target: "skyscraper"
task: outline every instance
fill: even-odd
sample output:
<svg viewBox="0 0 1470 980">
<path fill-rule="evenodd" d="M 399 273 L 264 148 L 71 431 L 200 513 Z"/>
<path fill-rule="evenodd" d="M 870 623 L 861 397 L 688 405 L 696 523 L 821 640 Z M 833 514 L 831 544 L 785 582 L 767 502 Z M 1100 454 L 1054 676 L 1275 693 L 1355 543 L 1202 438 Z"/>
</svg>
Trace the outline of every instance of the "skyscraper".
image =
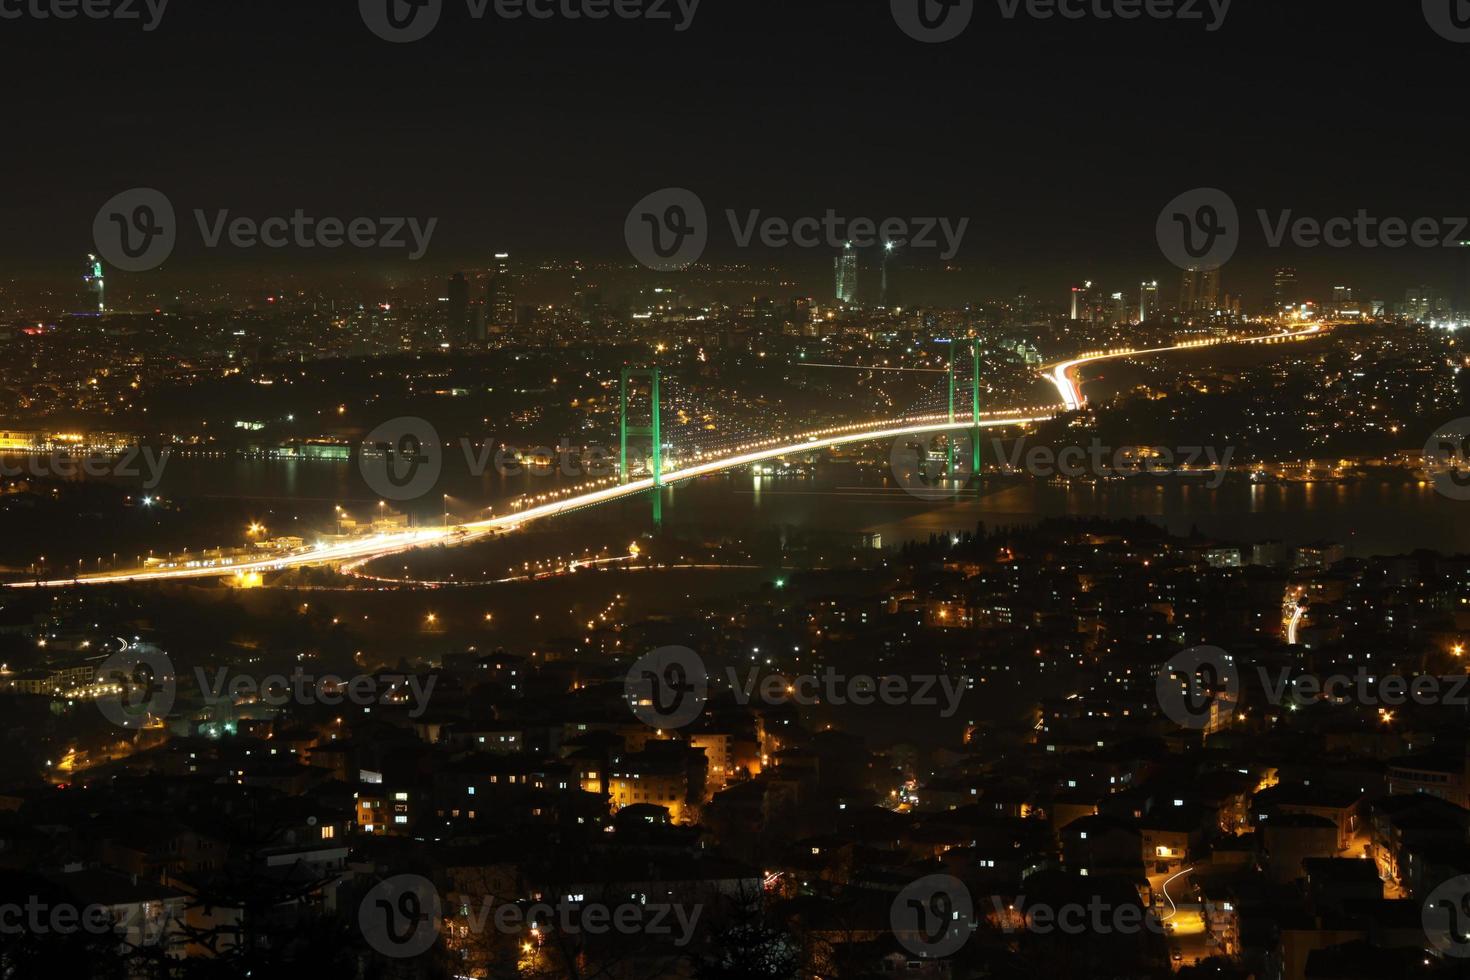
<svg viewBox="0 0 1470 980">
<path fill-rule="evenodd" d="M 1159 307 L 1159 285 L 1157 281 L 1145 281 L 1140 284 L 1139 323 L 1151 320 L 1157 315 Z"/>
<path fill-rule="evenodd" d="M 835 294 L 838 301 L 845 304 L 856 304 L 858 297 L 858 255 L 850 241 L 845 247 L 842 254 L 834 260 L 835 280 Z"/>
<path fill-rule="evenodd" d="M 897 305 L 897 293 L 896 282 L 894 278 L 895 271 L 890 267 L 894 258 L 895 245 L 893 241 L 884 242 L 881 264 L 881 278 L 880 305 L 886 309 Z"/>
<path fill-rule="evenodd" d="M 89 293 L 93 294 L 95 301 L 95 308 L 98 313 L 105 312 L 105 277 L 100 259 L 95 254 L 88 254 L 84 271 L 83 280 Z"/>
<path fill-rule="evenodd" d="M 1180 309 L 1185 312 L 1213 312 L 1219 307 L 1220 273 L 1219 267 L 1185 269 L 1183 273 L 1180 296 Z"/>
<path fill-rule="evenodd" d="M 462 343 L 470 340 L 469 299 L 469 284 L 463 272 L 455 272 L 447 284 L 445 299 L 446 306 L 445 339 L 452 343 Z"/>
<path fill-rule="evenodd" d="M 515 324 L 515 300 L 514 285 L 510 271 L 510 257 L 508 253 L 497 253 L 494 257 L 494 262 L 488 284 L 485 304 L 487 325 L 495 332 L 502 332 Z"/>
<path fill-rule="evenodd" d="M 1081 286 L 1073 286 L 1071 292 L 1071 311 L 1070 320 L 1089 320 L 1093 317 L 1091 311 L 1092 303 L 1092 281 L 1087 281 Z"/>
<path fill-rule="evenodd" d="M 1293 268 L 1283 267 L 1275 270 L 1274 279 L 1274 290 L 1275 308 L 1278 313 L 1299 304 L 1299 299 L 1297 285 L 1297 271 Z"/>
</svg>

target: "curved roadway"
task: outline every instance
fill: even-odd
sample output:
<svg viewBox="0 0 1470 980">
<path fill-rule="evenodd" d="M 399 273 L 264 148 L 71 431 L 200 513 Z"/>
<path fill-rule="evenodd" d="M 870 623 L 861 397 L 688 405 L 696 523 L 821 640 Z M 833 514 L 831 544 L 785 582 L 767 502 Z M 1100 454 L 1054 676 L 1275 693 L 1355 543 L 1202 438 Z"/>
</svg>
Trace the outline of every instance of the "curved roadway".
<svg viewBox="0 0 1470 980">
<path fill-rule="evenodd" d="M 222 577 L 233 575 L 372 559 L 449 541 L 456 543 L 514 530 L 525 524 L 585 507 L 632 496 L 654 488 L 653 478 L 647 478 L 554 501 L 511 514 L 449 528 L 413 529 L 257 560 L 179 569 L 111 572 L 73 578 L 5 583 L 10 589 Z M 949 422 L 946 414 L 864 423 L 822 430 L 785 443 L 696 464 L 665 474 L 663 484 L 667 485 L 800 452 L 824 449 L 854 443 L 973 428 L 972 420 Z M 1201 345 L 1186 344 L 1145 350 L 1110 351 L 1086 355 L 1046 368 L 1046 376 L 1059 389 L 1065 410 L 1075 410 L 1085 404 L 1074 372 L 1082 365 L 1098 361 L 1178 350 Z M 1053 416 L 1024 416 L 1016 414 L 982 417 L 980 427 L 995 427 L 1045 421 Z M 1318 332 L 1322 328 L 1315 326 L 1302 330 L 1239 340 L 1249 343 L 1295 338 Z"/>
</svg>

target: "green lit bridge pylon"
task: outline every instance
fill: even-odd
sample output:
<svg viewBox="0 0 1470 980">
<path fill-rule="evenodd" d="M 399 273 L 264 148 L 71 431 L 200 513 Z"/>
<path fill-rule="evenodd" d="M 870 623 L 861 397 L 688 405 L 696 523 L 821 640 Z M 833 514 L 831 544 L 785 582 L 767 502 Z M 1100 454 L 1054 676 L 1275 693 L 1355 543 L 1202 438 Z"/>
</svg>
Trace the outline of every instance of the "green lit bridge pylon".
<svg viewBox="0 0 1470 980">
<path fill-rule="evenodd" d="M 980 339 L 971 339 L 970 344 L 972 367 L 971 393 L 972 397 L 971 460 L 971 479 L 978 479 L 981 472 L 982 460 L 980 399 Z M 957 389 L 955 343 L 952 339 L 948 368 L 948 419 L 951 426 L 957 422 L 956 405 L 956 393 Z M 956 458 L 954 432 L 947 434 L 948 452 L 948 472 L 952 478 L 955 471 Z"/>
<path fill-rule="evenodd" d="M 661 428 L 661 374 L 659 368 L 624 368 L 621 374 L 620 397 L 620 438 L 619 481 L 624 485 L 631 481 L 628 452 L 629 437 L 647 437 L 651 444 L 653 520 L 655 527 L 661 526 L 662 514 L 663 463 Z M 630 381 L 648 379 L 650 404 L 650 424 L 630 426 L 628 420 Z"/>
</svg>

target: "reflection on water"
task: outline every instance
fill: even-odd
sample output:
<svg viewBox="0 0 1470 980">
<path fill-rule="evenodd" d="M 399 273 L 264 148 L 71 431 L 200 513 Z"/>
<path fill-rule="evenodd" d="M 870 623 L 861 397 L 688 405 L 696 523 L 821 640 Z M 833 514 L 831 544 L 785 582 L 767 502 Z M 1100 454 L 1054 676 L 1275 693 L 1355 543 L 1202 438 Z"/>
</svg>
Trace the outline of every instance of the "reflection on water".
<svg viewBox="0 0 1470 980">
<path fill-rule="evenodd" d="M 1416 482 L 1373 479 L 1349 483 L 1254 485 L 1235 478 L 1216 490 L 1191 482 L 1129 480 L 1065 485 L 1015 479 L 989 480 L 982 494 L 937 501 L 921 500 L 844 464 L 821 465 L 813 479 L 759 477 L 743 472 L 706 479 L 665 491 L 665 520 L 672 523 L 753 526 L 786 525 L 881 533 L 886 544 L 972 527 L 1023 524 L 1058 515 L 1098 515 L 1114 518 L 1146 517 L 1181 535 L 1196 529 L 1207 536 L 1250 542 L 1277 538 L 1294 545 L 1325 538 L 1343 543 L 1353 555 L 1407 551 L 1417 548 L 1470 552 L 1470 503 L 1451 500 Z M 174 458 L 167 465 L 159 491 L 176 498 L 196 497 L 372 506 L 378 502 L 352 464 L 315 461 L 262 461 Z M 573 481 L 559 475 L 506 477 L 492 470 L 478 476 L 449 465 L 434 493 L 410 506 L 421 517 L 439 516 L 448 492 L 454 517 L 467 520 L 491 505 L 499 511 L 515 496 L 558 489 Z M 648 500 L 635 500 L 594 511 L 600 521 L 617 519 L 639 527 L 649 522 Z"/>
</svg>

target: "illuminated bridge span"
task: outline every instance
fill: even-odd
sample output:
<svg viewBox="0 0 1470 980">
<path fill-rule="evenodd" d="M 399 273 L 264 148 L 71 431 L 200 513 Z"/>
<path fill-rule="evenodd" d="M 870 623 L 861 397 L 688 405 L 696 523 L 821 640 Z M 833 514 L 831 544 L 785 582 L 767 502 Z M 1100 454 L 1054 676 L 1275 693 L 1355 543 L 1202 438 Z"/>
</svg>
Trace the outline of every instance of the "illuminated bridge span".
<svg viewBox="0 0 1470 980">
<path fill-rule="evenodd" d="M 980 414 L 976 398 L 967 419 L 955 413 L 955 374 L 950 372 L 949 411 L 823 429 L 795 437 L 791 441 L 773 440 L 637 480 L 609 486 L 518 510 L 514 513 L 450 527 L 409 529 L 336 544 L 325 544 L 295 553 L 222 565 L 154 570 L 124 570 L 71 578 L 7 583 L 10 588 L 25 588 L 210 578 L 269 572 L 299 567 L 355 564 L 432 545 L 470 541 L 513 531 L 527 524 L 594 505 L 633 497 L 660 487 L 790 455 L 864 442 L 891 440 L 906 436 L 1002 427 L 1046 421 L 1056 415 L 1020 412 Z M 1084 403 L 1075 377 L 1078 367 L 1096 361 L 1196 347 L 1195 343 L 1142 351 L 1109 351 L 1086 355 L 1046 369 L 1048 378 L 1059 388 L 1065 410 L 1074 410 Z M 1321 330 L 1317 327 L 1263 337 L 1241 338 L 1234 342 L 1256 343 L 1305 337 Z M 621 472 L 627 475 L 626 447 Z M 972 383 L 978 393 L 978 369 Z"/>
<path fill-rule="evenodd" d="M 1048 380 L 1057 388 L 1066 409 L 1071 412 L 1082 408 L 1085 403 L 1077 377 L 1078 370 L 1081 366 L 1101 361 L 1127 357 L 1132 357 L 1227 343 L 1259 344 L 1303 339 L 1321 332 L 1322 326 L 1314 325 L 1302 329 L 1255 337 L 1237 337 L 1192 341 L 1177 345 L 1143 350 L 1119 349 L 1084 354 L 1074 359 L 1049 366 L 1045 370 Z"/>
</svg>

